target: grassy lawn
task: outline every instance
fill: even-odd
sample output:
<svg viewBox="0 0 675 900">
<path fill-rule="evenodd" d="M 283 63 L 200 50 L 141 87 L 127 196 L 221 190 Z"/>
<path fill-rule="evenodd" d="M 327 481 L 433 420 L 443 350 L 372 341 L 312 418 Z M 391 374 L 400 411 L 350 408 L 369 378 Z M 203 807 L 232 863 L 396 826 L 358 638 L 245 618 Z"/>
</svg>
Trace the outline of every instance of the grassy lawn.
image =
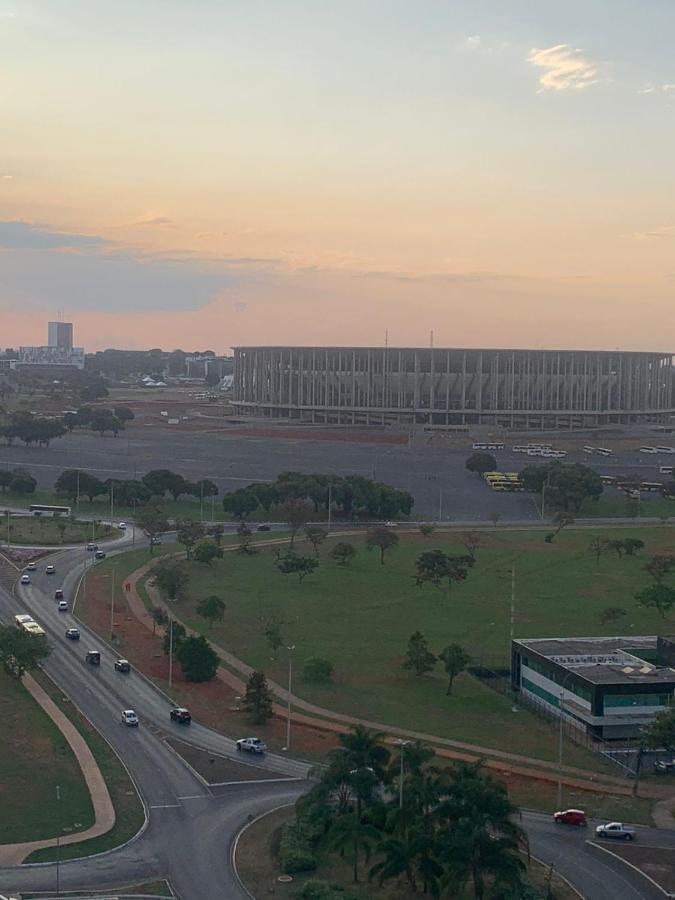
<svg viewBox="0 0 675 900">
<path fill-rule="evenodd" d="M 643 493 L 639 505 L 634 505 L 628 502 L 625 494 L 614 487 L 605 487 L 604 491 L 597 502 L 586 500 L 578 516 L 591 518 L 600 517 L 636 517 L 655 518 L 675 516 L 675 501 L 667 499 L 656 493 Z"/>
<path fill-rule="evenodd" d="M 115 826 L 105 835 L 72 845 L 60 847 L 60 856 L 62 860 L 92 855 L 115 847 L 131 838 L 142 826 L 144 819 L 143 807 L 133 784 L 124 767 L 110 746 L 88 721 L 43 673 L 38 672 L 36 678 L 54 701 L 73 723 L 87 742 L 100 768 L 109 790 L 116 814 Z M 44 862 L 56 859 L 56 848 L 47 848 L 32 853 L 27 862 Z M 46 767 L 31 770 L 33 778 Z M 43 816 L 47 808 L 43 796 L 41 811 Z"/>
<path fill-rule="evenodd" d="M 263 635 L 265 620 L 281 620 L 284 645 L 295 644 L 295 693 L 324 707 L 416 730 L 547 759 L 556 759 L 555 733 L 551 726 L 525 711 L 513 714 L 509 701 L 468 675 L 458 677 L 451 697 L 445 696 L 446 680 L 439 665 L 432 676 L 420 678 L 400 668 L 410 634 L 419 628 L 436 652 L 451 642 L 460 642 L 477 660 L 505 662 L 509 651 L 510 570 L 516 568 L 515 636 L 519 637 L 616 634 L 672 633 L 672 625 L 651 611 L 638 608 L 632 595 L 645 584 L 644 559 L 604 555 L 597 566 L 587 547 L 595 530 L 563 530 L 553 544 L 546 544 L 540 532 L 493 531 L 485 534 L 476 565 L 466 582 L 447 593 L 429 585 L 418 589 L 413 580 L 415 558 L 424 549 L 439 547 L 451 553 L 465 553 L 456 535 L 439 533 L 429 539 L 401 533 L 401 542 L 382 567 L 376 554 L 363 550 L 362 537 L 353 537 L 359 552 L 349 569 L 334 565 L 323 548 L 320 569 L 300 585 L 295 577 L 278 573 L 272 547 L 248 558 L 232 553 L 210 568 L 193 562 L 189 601 L 178 604 L 177 615 L 276 680 L 285 684 L 288 662 L 285 650 L 275 662 Z M 302 681 L 302 664 L 311 655 L 329 659 L 335 667 L 334 683 L 323 687 Z M 209 629 L 195 611 L 195 601 L 214 593 L 228 603 L 224 621 Z M 646 543 L 645 556 L 658 551 L 671 552 L 671 529 L 657 527 L 635 531 Z M 623 607 L 628 611 L 619 625 L 600 625 L 600 612 L 609 605 Z M 566 754 L 567 762 L 589 766 L 591 755 L 575 747 Z M 298 543 L 301 553 L 312 550 Z"/>
<path fill-rule="evenodd" d="M 82 830 L 94 824 L 94 814 L 88 791 L 76 759 L 61 732 L 20 683 L 12 679 L 0 669 L 0 702 L 2 710 L 3 736 L 0 742 L 0 843 L 15 843 L 54 837 L 58 831 Z M 57 785 L 61 800 L 57 802 Z"/>
<path fill-rule="evenodd" d="M 90 540 L 101 541 L 118 536 L 122 532 L 116 532 L 108 525 L 93 522 L 75 521 L 65 518 L 22 516 L 10 516 L 10 543 L 18 545 L 53 545 L 83 543 Z M 7 529 L 7 518 L 3 515 L 0 519 L 0 533 L 6 541 Z"/>
</svg>

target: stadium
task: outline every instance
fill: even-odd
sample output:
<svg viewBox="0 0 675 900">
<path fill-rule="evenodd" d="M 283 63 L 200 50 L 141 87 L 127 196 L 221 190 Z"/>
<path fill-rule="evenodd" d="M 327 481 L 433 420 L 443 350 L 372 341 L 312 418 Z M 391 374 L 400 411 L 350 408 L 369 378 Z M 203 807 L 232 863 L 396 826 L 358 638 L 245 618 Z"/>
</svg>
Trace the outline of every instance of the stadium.
<svg viewBox="0 0 675 900">
<path fill-rule="evenodd" d="M 235 348 L 233 404 L 242 415 L 295 419 L 305 423 L 349 425 L 421 425 L 439 430 L 478 425 L 539 429 L 583 427 L 616 424 L 669 422 L 673 411 L 673 356 L 662 352 L 581 351 L 430 348 L 245 346 Z"/>
</svg>

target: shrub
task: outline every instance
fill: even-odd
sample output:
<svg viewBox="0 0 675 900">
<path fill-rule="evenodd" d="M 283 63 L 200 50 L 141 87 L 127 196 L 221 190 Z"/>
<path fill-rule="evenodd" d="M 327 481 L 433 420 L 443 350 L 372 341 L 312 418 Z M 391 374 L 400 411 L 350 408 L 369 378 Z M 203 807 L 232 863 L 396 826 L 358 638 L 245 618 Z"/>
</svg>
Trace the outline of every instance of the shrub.
<svg viewBox="0 0 675 900">
<path fill-rule="evenodd" d="M 285 874 L 291 874 L 312 871 L 316 868 L 317 860 L 311 841 L 311 834 L 301 820 L 294 819 L 283 827 L 279 849 L 279 858 L 281 870 Z"/>
<path fill-rule="evenodd" d="M 342 886 L 315 879 L 311 879 L 305 883 L 297 896 L 303 900 L 356 900 L 355 896 L 347 893 Z"/>
<path fill-rule="evenodd" d="M 303 680 L 310 682 L 328 683 L 332 681 L 333 665 L 330 661 L 317 657 L 310 657 L 305 662 L 303 668 Z"/>
</svg>

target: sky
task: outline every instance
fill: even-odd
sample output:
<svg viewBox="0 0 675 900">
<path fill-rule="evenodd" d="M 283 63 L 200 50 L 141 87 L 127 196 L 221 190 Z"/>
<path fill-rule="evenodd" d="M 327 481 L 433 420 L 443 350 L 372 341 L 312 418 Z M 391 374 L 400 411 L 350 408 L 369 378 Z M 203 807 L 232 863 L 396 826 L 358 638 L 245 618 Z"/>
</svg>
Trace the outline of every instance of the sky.
<svg viewBox="0 0 675 900">
<path fill-rule="evenodd" d="M 330 0 L 0 0 L 0 347 L 46 343 L 46 321 L 59 314 L 75 323 L 76 343 L 90 350 L 112 347 L 227 350 L 242 344 L 384 345 L 435 346 L 470 346 L 675 350 L 672 310 L 675 284 L 675 1 L 666 0 Z"/>
</svg>

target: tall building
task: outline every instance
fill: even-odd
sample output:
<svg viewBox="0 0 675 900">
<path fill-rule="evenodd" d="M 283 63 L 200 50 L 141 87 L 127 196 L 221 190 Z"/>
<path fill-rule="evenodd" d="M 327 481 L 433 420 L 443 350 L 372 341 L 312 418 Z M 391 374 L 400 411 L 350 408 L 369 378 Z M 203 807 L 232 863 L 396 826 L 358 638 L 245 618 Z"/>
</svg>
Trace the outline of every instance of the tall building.
<svg viewBox="0 0 675 900">
<path fill-rule="evenodd" d="M 62 348 L 69 351 L 73 349 L 73 324 L 68 322 L 58 321 L 50 321 L 48 324 L 48 346 Z"/>
<path fill-rule="evenodd" d="M 511 428 L 572 428 L 632 422 L 667 422 L 675 412 L 673 400 L 673 354 L 656 352 L 580 351 L 440 348 L 297 347 L 235 347 L 234 404 L 242 414 L 295 419 L 318 423 L 388 425 L 398 423 L 423 425 L 429 429 L 489 425 Z"/>
</svg>

